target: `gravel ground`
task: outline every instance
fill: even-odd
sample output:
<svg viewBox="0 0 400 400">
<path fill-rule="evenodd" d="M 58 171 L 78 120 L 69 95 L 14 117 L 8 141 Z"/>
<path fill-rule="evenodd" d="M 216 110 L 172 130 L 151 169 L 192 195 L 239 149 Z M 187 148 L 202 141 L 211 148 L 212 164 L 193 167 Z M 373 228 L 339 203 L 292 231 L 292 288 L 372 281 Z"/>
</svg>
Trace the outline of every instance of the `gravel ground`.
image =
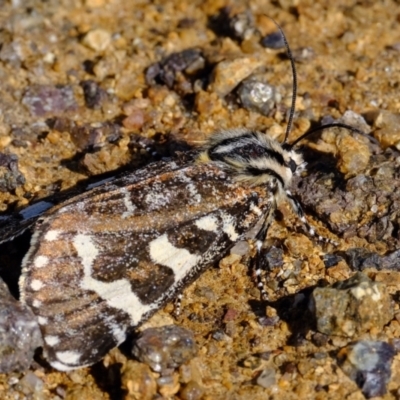
<svg viewBox="0 0 400 400">
<path fill-rule="evenodd" d="M 248 256 L 233 252 L 184 291 L 181 315 L 175 320 L 172 316 L 173 305 L 167 305 L 140 329 L 175 324 L 192 332 L 196 346 L 185 349 L 184 363 L 162 372 L 153 370 L 138 357 L 128 356 L 130 343 L 111 351 L 103 361 L 92 367 L 61 374 L 45 365 L 39 353 L 29 369 L 0 375 L 1 399 L 150 399 L 154 398 L 211 399 L 358 399 L 369 398 L 398 399 L 400 395 L 400 367 L 399 258 L 397 254 L 400 238 L 400 103 L 398 93 L 400 77 L 400 5 L 398 1 L 315 1 L 206 1 L 202 2 L 97 0 L 75 1 L 0 1 L 0 211 L 6 215 L 44 197 L 69 189 L 78 190 L 81 181 L 117 170 L 128 171 L 155 160 L 154 149 L 164 157 L 196 145 L 217 130 L 241 126 L 260 130 L 282 140 L 292 93 L 291 68 L 268 14 L 282 26 L 297 62 L 298 86 L 297 105 L 291 141 L 324 118 L 340 119 L 373 135 L 376 141 L 340 130 L 329 130 L 306 141 L 304 151 L 309 164 L 308 173 L 292 185 L 317 231 L 338 242 L 337 248 L 320 246 L 304 235 L 299 222 L 286 206 L 280 208 L 269 235 L 271 269 L 266 274 L 269 302 L 262 302 L 248 270 Z M 14 294 L 23 250 L 28 248 L 29 238 L 26 234 L 19 241 L 0 246 L 0 273 Z M 322 323 L 319 303 L 310 301 L 314 287 L 328 287 L 331 294 L 323 296 L 326 314 L 346 301 L 352 311 L 343 311 L 341 325 L 328 328 Z M 361 279 L 330 286 L 353 276 L 355 271 L 362 271 Z M 351 333 L 341 334 L 352 320 L 359 321 Z M 358 296 L 367 296 L 368 310 L 363 310 Z M 368 311 L 385 317 L 367 318 Z"/>
</svg>

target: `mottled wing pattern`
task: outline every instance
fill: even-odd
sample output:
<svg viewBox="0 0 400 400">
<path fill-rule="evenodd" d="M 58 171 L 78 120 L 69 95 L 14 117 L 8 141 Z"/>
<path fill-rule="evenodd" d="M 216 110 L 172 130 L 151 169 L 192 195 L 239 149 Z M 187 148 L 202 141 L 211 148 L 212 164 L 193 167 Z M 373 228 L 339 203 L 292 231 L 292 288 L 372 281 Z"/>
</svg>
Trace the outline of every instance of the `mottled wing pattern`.
<svg viewBox="0 0 400 400">
<path fill-rule="evenodd" d="M 12 240 L 20 235 L 25 231 L 31 228 L 42 214 L 54 206 L 60 204 L 63 206 L 68 203 L 77 203 L 81 199 L 85 199 L 87 190 L 97 188 L 91 192 L 91 196 L 99 195 L 111 191 L 116 190 L 127 185 L 131 185 L 143 179 L 143 177 L 147 177 L 180 168 L 183 165 L 193 161 L 196 154 L 195 152 L 187 152 L 174 160 L 160 161 L 156 163 L 150 164 L 134 173 L 123 175 L 119 178 L 111 177 L 84 186 L 82 185 L 72 189 L 54 194 L 32 204 L 17 213 L 0 216 L 0 244 Z"/>
<path fill-rule="evenodd" d="M 182 287 L 194 279 L 206 267 L 222 257 L 237 240 L 250 229 L 269 211 L 271 200 L 267 189 L 247 187 L 236 183 L 223 171 L 212 164 L 187 163 L 183 160 L 160 163 L 135 172 L 134 176 L 125 177 L 76 197 L 48 211 L 37 224 L 31 243 L 31 247 L 23 262 L 23 274 L 20 281 L 21 297 L 37 316 L 44 339 L 44 353 L 51 365 L 61 371 L 92 364 L 99 360 L 112 348 L 123 341 L 128 330 L 142 322 L 158 309 Z"/>
</svg>

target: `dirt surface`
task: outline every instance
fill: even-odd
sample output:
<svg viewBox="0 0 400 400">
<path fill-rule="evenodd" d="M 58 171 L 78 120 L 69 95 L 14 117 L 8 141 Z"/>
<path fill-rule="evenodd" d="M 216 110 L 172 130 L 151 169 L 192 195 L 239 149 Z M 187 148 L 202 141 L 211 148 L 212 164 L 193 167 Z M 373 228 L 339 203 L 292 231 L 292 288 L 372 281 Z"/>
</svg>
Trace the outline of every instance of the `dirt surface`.
<svg viewBox="0 0 400 400">
<path fill-rule="evenodd" d="M 292 93 L 292 74 L 284 49 L 265 49 L 259 40 L 277 29 L 266 14 L 281 24 L 297 61 L 298 96 L 291 141 L 326 117 L 340 118 L 347 109 L 364 116 L 379 145 L 345 136 L 336 141 L 329 132 L 307 148 L 310 164 L 317 167 L 317 179 L 307 181 L 306 194 L 298 186 L 294 189 L 306 203 L 306 210 L 317 229 L 338 242 L 338 251 L 361 247 L 380 254 L 398 249 L 400 228 L 395 195 L 382 195 L 399 186 L 399 159 L 400 4 L 395 1 L 277 1 L 206 1 L 202 2 L 97 0 L 75 1 L 0 1 L 0 152 L 18 156 L 18 172 L 24 176 L 24 184 L 13 166 L 8 169 L 14 179 L 2 178 L 5 188 L 0 194 L 0 211 L 10 213 L 48 195 L 76 186 L 82 180 L 119 169 L 132 169 L 154 160 L 153 149 L 165 156 L 202 142 L 211 132 L 236 126 L 262 130 L 282 140 Z M 380 331 L 372 329 L 355 339 L 332 336 L 320 341 L 301 308 L 288 309 L 323 279 L 329 284 L 349 277 L 354 273 L 345 258 L 327 270 L 323 261 L 326 250 L 303 234 L 296 218 L 283 206 L 270 231 L 269 242 L 282 250 L 282 266 L 267 273 L 270 303 L 263 303 L 248 270 L 248 256 L 233 254 L 221 261 L 219 268 L 211 268 L 184 292 L 181 316 L 174 322 L 193 331 L 199 349 L 196 357 L 175 372 L 172 384 L 150 383 L 160 377 L 116 348 L 97 366 L 66 373 L 57 372 L 36 362 L 29 372 L 0 375 L 0 397 L 5 399 L 28 398 L 43 399 L 172 398 L 195 399 L 364 399 L 361 389 L 339 368 L 336 352 L 354 340 L 380 340 L 396 344 L 400 334 L 398 303 L 394 305 L 394 318 Z M 234 88 L 251 73 L 259 75 L 279 92 L 278 101 L 265 115 L 241 107 Z M 354 197 L 346 197 L 358 175 L 385 177 L 386 172 L 394 184 L 371 185 L 379 191 L 374 200 L 364 194 L 358 209 Z M 254 18 L 247 36 L 237 38 L 220 24 L 221 9 L 229 5 L 231 15 L 248 11 Z M 328 176 L 340 178 L 334 215 L 309 198 L 321 181 L 329 188 Z M 373 280 L 383 282 L 395 301 L 400 284 L 398 271 L 373 271 L 366 271 Z M 390 379 L 384 399 L 400 398 L 400 355 L 395 355 Z M 173 323 L 171 304 L 146 323 L 146 327 Z M 330 157 L 323 170 L 315 160 L 316 149 Z M 193 48 L 201 52 L 187 53 L 167 64 L 165 57 Z M 166 77 L 164 81 L 149 68 L 158 62 Z M 179 72 L 177 65 L 194 66 Z M 379 225 L 379 220 L 389 214 L 389 218 Z"/>
</svg>

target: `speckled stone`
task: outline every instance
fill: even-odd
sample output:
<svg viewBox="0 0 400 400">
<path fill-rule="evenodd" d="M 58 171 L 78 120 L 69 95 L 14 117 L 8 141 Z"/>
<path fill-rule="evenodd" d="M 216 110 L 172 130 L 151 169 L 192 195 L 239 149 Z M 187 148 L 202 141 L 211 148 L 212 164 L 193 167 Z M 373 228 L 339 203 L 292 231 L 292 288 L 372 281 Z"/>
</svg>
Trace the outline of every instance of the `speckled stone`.
<svg viewBox="0 0 400 400">
<path fill-rule="evenodd" d="M 345 281 L 339 282 L 329 287 L 319 288 L 314 289 L 310 301 L 310 307 L 314 314 L 316 319 L 317 330 L 322 333 L 328 335 L 335 335 L 351 337 L 366 332 L 371 329 L 381 330 L 393 317 L 393 306 L 389 295 L 386 286 L 381 283 L 372 281 L 365 275 L 361 273 L 357 273 L 352 277 Z"/>
<path fill-rule="evenodd" d="M 18 168 L 18 157 L 14 154 L 8 154 L 0 153 L 0 191 L 8 192 L 14 190 L 19 186 L 25 184 L 25 179 L 23 175 Z"/>
</svg>

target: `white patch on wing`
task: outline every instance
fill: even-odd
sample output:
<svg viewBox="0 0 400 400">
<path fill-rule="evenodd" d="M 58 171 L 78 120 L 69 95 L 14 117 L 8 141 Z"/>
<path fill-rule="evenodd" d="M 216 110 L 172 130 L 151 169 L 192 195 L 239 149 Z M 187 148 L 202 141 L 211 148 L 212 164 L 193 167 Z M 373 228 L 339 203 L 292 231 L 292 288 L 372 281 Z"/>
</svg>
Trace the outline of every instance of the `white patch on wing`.
<svg viewBox="0 0 400 400">
<path fill-rule="evenodd" d="M 41 281 L 37 279 L 33 279 L 30 285 L 32 290 L 35 291 L 39 291 L 44 285 L 45 284 Z"/>
<path fill-rule="evenodd" d="M 60 352 L 56 352 L 55 355 L 57 359 L 61 362 L 65 364 L 70 364 L 75 365 L 79 363 L 79 359 L 81 358 L 81 353 L 74 351 L 62 351 Z"/>
<path fill-rule="evenodd" d="M 233 242 L 237 241 L 240 235 L 237 233 L 235 227 L 234 222 L 234 218 L 230 215 L 222 211 L 221 215 L 223 223 L 223 232 L 224 232 L 228 235 L 229 239 Z"/>
<path fill-rule="evenodd" d="M 81 258 L 84 271 L 84 275 L 81 281 L 81 288 L 85 290 L 90 290 L 96 292 L 109 306 L 125 312 L 130 316 L 132 325 L 137 325 L 141 320 L 144 314 L 150 311 L 157 306 L 156 304 L 150 305 L 143 305 L 138 297 L 132 291 L 130 283 L 127 279 L 121 279 L 110 282 L 104 282 L 97 280 L 92 277 L 92 267 L 95 260 L 100 255 L 100 250 L 94 242 L 90 235 L 78 234 L 73 238 L 73 245 L 78 253 L 78 257 Z"/>
<path fill-rule="evenodd" d="M 42 302 L 36 299 L 34 301 L 33 299 L 32 306 L 36 308 L 40 308 L 42 306 Z"/>
<path fill-rule="evenodd" d="M 59 230 L 49 230 L 46 234 L 45 233 L 44 240 L 48 241 L 52 241 L 57 240 L 59 235 L 60 235 L 61 231 Z"/>
<path fill-rule="evenodd" d="M 251 203 L 250 206 L 250 211 L 257 215 L 257 216 L 261 216 L 262 214 L 262 212 L 260 208 L 253 203 Z"/>
<path fill-rule="evenodd" d="M 207 231 L 213 232 L 217 232 L 218 228 L 218 221 L 216 217 L 212 215 L 210 215 L 201 218 L 195 221 L 196 226 L 200 229 Z"/>
<path fill-rule="evenodd" d="M 34 260 L 34 267 L 37 268 L 42 268 L 46 266 L 48 264 L 49 260 L 47 256 L 39 255 Z"/>
<path fill-rule="evenodd" d="M 72 366 L 73 367 L 65 365 L 62 363 L 58 361 L 50 361 L 50 365 L 55 369 L 59 371 L 63 371 L 65 372 L 73 370 L 79 367 L 80 368 L 86 367 L 84 366 L 86 365 Z"/>
<path fill-rule="evenodd" d="M 179 281 L 191 271 L 193 267 L 197 265 L 201 259 L 201 256 L 191 254 L 187 249 L 177 248 L 170 243 L 166 234 L 163 235 L 155 239 L 149 244 L 150 256 L 153 262 L 159 264 L 166 266 L 172 269 L 175 275 L 175 282 Z"/>
<path fill-rule="evenodd" d="M 123 342 L 126 338 L 126 333 L 125 329 L 121 328 L 118 324 L 114 323 L 109 325 L 112 331 L 114 338 L 117 343 L 119 343 Z"/>
<path fill-rule="evenodd" d="M 187 186 L 187 189 L 192 199 L 192 203 L 194 200 L 194 203 L 200 203 L 202 199 L 201 195 L 198 192 L 196 187 L 193 183 L 189 183 Z"/>
<path fill-rule="evenodd" d="M 50 346 L 54 346 L 58 344 L 60 341 L 59 337 L 54 335 L 47 335 L 49 336 L 45 336 L 44 339 L 45 343 Z"/>
<path fill-rule="evenodd" d="M 170 201 L 169 196 L 164 193 L 155 191 L 151 191 L 150 193 L 146 195 L 144 199 L 145 201 L 148 205 L 150 210 L 155 210 L 160 209 L 166 206 Z"/>
<path fill-rule="evenodd" d="M 126 189 L 128 188 L 123 188 L 121 189 L 120 189 L 124 196 L 123 200 L 124 202 L 124 207 L 125 205 L 127 211 L 123 212 L 121 216 L 124 219 L 133 215 L 136 209 L 136 206 L 132 203 L 130 195 L 130 192 Z"/>
</svg>

